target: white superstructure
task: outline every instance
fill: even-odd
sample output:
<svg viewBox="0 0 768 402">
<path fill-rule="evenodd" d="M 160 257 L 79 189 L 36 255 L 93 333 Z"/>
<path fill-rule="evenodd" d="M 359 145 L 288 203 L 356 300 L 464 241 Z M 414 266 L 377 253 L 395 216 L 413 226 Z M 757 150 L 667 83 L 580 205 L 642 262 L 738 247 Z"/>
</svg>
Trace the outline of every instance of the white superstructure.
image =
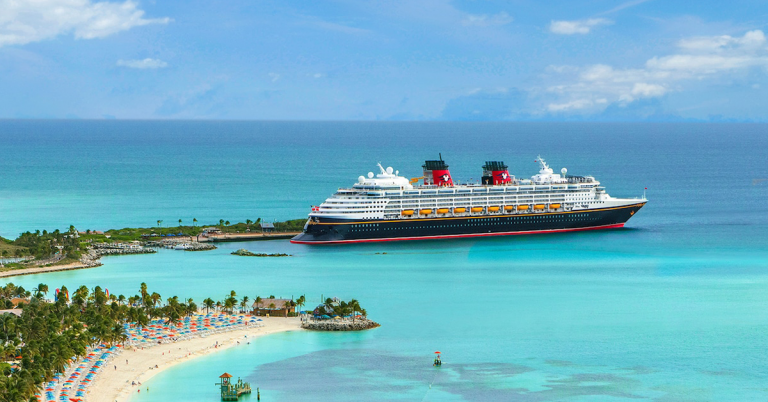
<svg viewBox="0 0 768 402">
<path fill-rule="evenodd" d="M 561 170 L 562 174 L 556 174 L 539 156 L 540 171 L 529 179 L 516 179 L 511 175 L 505 184 L 460 184 L 447 186 L 423 185 L 414 187 L 411 183 L 418 180 L 403 177 L 391 167 L 385 168 L 379 163 L 380 173 L 375 175 L 371 172 L 358 178 L 358 182 L 350 188 L 342 188 L 318 207 L 313 207 L 309 219 L 318 218 L 360 221 L 371 220 L 422 219 L 431 217 L 462 216 L 484 216 L 585 210 L 618 207 L 646 202 L 646 198 L 612 198 L 593 176 L 565 176 L 566 169 Z M 429 178 L 421 177 L 426 182 L 431 182 Z"/>
</svg>

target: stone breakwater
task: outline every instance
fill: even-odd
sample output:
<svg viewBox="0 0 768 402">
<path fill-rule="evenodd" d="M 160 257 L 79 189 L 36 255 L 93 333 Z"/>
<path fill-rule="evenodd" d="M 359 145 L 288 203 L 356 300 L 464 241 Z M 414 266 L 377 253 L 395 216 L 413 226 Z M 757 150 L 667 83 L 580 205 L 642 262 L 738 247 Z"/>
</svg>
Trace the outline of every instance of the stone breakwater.
<svg viewBox="0 0 768 402">
<path fill-rule="evenodd" d="M 93 255 L 97 258 L 107 255 L 119 255 L 142 254 L 147 254 L 156 253 L 157 251 L 153 249 L 145 247 L 123 247 L 99 244 L 93 244 L 91 250 L 89 250 L 89 254 Z"/>
<path fill-rule="evenodd" d="M 243 256 L 266 257 L 287 257 L 292 256 L 291 254 L 279 253 L 254 253 L 248 250 L 244 249 L 240 249 L 230 254 L 234 255 Z"/>
<path fill-rule="evenodd" d="M 365 330 L 375 328 L 381 325 L 368 319 L 359 319 L 354 321 L 348 320 L 332 320 L 305 321 L 301 324 L 301 328 L 309 330 L 326 331 L 354 331 Z"/>
<path fill-rule="evenodd" d="M 183 250 L 188 251 L 204 251 L 216 249 L 217 247 L 212 244 L 195 242 L 193 242 L 188 244 L 188 246 Z"/>
</svg>

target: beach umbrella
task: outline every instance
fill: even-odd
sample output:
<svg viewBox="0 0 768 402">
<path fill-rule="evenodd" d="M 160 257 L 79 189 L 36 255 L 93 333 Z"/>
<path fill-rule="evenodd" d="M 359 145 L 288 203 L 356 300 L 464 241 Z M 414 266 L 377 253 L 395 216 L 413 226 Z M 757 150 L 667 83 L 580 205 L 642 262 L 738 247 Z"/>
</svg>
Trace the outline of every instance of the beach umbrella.
<svg viewBox="0 0 768 402">
<path fill-rule="evenodd" d="M 442 352 L 439 351 L 437 351 L 433 353 L 437 354 L 440 354 Z"/>
</svg>

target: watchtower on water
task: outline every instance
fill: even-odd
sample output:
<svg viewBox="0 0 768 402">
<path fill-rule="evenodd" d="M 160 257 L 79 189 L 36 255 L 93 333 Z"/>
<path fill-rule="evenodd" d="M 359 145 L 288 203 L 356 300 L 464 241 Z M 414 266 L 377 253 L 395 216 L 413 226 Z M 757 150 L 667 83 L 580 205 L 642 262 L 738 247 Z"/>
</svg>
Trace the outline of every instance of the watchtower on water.
<svg viewBox="0 0 768 402">
<path fill-rule="evenodd" d="M 225 373 L 220 376 L 221 382 L 215 384 L 220 386 L 221 390 L 221 401 L 237 401 L 240 395 L 245 394 L 251 394 L 251 389 L 250 384 L 239 379 L 233 384 L 231 381 L 232 375 Z"/>
</svg>

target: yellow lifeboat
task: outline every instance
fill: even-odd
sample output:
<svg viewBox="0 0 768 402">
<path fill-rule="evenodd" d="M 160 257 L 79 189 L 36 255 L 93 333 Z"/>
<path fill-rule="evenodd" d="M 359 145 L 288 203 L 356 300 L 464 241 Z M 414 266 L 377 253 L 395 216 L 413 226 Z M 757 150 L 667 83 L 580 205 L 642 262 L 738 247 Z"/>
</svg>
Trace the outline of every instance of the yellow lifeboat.
<svg viewBox="0 0 768 402">
<path fill-rule="evenodd" d="M 437 213 L 441 214 L 445 214 L 449 212 L 449 209 L 447 208 L 439 208 L 438 210 L 437 208 Z"/>
<path fill-rule="evenodd" d="M 404 216 L 412 216 L 414 213 L 414 211 L 412 210 L 404 210 L 400 213 Z"/>
<path fill-rule="evenodd" d="M 499 211 L 500 208 L 497 206 L 492 206 L 488 208 L 490 212 L 495 212 Z"/>
<path fill-rule="evenodd" d="M 515 206 L 509 205 L 508 205 L 504 207 L 504 210 L 507 211 L 511 211 L 515 210 Z"/>
<path fill-rule="evenodd" d="M 471 210 L 471 212 L 481 212 L 483 211 L 483 207 L 472 207 Z"/>
<path fill-rule="evenodd" d="M 538 204 L 534 206 L 534 209 L 537 210 L 542 210 L 546 208 L 546 206 L 542 204 Z"/>
<path fill-rule="evenodd" d="M 456 208 L 455 207 L 453 213 L 464 213 L 466 212 L 466 208 L 460 207 Z"/>
<path fill-rule="evenodd" d="M 519 210 L 528 210 L 529 208 L 529 206 L 527 205 L 518 205 L 517 208 Z"/>
<path fill-rule="evenodd" d="M 427 215 L 432 213 L 432 209 L 423 209 L 418 212 L 422 215 Z"/>
<path fill-rule="evenodd" d="M 559 209 L 561 206 L 561 204 L 550 204 L 550 208 L 553 209 Z"/>
</svg>

